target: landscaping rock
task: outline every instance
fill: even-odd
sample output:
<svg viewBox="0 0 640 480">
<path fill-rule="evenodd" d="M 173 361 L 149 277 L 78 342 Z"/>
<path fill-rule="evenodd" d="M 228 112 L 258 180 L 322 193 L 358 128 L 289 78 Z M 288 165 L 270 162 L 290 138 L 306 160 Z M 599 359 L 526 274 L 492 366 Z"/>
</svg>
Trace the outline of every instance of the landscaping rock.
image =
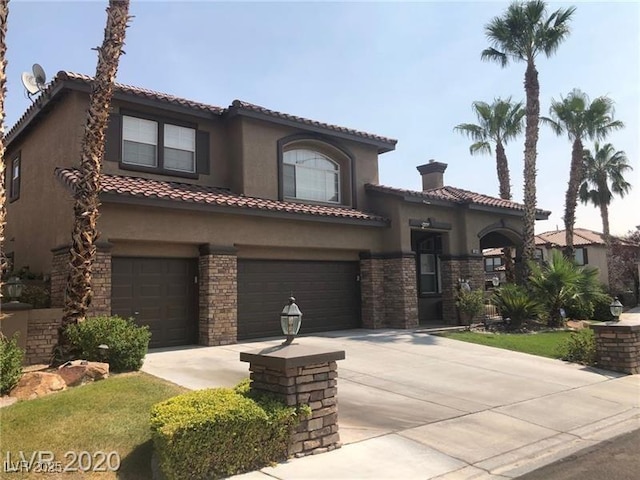
<svg viewBox="0 0 640 480">
<path fill-rule="evenodd" d="M 0 397 L 0 408 L 8 406 L 18 401 L 18 399 L 13 397 L 7 396 L 4 396 Z"/>
<path fill-rule="evenodd" d="M 28 372 L 23 375 L 14 389 L 10 392 L 10 396 L 22 400 L 32 399 L 67 389 L 66 384 L 63 378 L 59 375 L 54 373 L 40 372 Z"/>
<path fill-rule="evenodd" d="M 74 360 L 76 361 L 68 362 L 58 368 L 58 373 L 64 380 L 68 386 L 75 386 L 107 378 L 109 373 L 109 363 L 93 362 L 88 362 L 84 360 Z"/>
</svg>

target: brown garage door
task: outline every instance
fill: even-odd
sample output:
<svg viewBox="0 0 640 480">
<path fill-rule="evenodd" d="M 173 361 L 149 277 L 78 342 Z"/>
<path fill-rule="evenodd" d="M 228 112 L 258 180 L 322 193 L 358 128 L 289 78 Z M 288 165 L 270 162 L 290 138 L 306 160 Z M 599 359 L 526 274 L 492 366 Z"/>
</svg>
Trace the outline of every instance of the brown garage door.
<svg viewBox="0 0 640 480">
<path fill-rule="evenodd" d="M 238 259 L 238 338 L 243 339 L 277 335 L 282 336 L 279 320 L 279 315 L 289 296 L 293 294 L 303 314 L 303 320 L 300 334 L 360 327 L 360 293 L 358 280 L 359 270 L 359 262 L 339 262 L 279 261 Z"/>
<path fill-rule="evenodd" d="M 197 274 L 197 261 L 192 259 L 136 258 L 114 257 L 112 261 L 112 314 L 127 317 L 133 317 L 138 324 L 149 326 L 152 334 L 150 346 L 155 347 L 175 346 L 196 343 L 197 339 L 197 285 L 194 280 Z"/>
</svg>

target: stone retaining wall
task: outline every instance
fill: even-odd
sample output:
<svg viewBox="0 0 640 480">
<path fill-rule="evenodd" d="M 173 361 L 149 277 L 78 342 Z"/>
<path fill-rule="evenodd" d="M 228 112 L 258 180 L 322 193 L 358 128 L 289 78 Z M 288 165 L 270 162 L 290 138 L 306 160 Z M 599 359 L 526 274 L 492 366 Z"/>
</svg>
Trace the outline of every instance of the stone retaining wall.
<svg viewBox="0 0 640 480">
<path fill-rule="evenodd" d="M 61 324 L 62 314 L 62 309 L 58 308 L 53 308 L 49 309 L 33 309 L 4 312 L 3 324 L 11 322 L 19 325 L 18 331 L 20 336 L 27 339 L 21 342 L 25 349 L 25 356 L 24 361 L 25 365 L 42 364 L 49 364 L 53 355 L 53 349 L 57 343 L 58 337 L 58 330 Z"/>
</svg>

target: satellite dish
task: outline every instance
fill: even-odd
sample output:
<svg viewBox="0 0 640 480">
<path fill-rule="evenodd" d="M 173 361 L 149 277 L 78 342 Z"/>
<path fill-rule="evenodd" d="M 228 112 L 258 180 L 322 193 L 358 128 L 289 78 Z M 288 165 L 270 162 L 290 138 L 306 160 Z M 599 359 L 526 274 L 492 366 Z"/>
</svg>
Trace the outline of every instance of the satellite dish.
<svg viewBox="0 0 640 480">
<path fill-rule="evenodd" d="M 22 72 L 22 82 L 24 87 L 29 95 L 33 95 L 39 92 L 40 88 L 38 84 L 34 75 L 28 72 Z"/>
<path fill-rule="evenodd" d="M 32 69 L 34 78 L 36 83 L 40 90 L 42 90 L 46 82 L 46 75 L 44 69 L 37 63 L 33 65 Z"/>
</svg>

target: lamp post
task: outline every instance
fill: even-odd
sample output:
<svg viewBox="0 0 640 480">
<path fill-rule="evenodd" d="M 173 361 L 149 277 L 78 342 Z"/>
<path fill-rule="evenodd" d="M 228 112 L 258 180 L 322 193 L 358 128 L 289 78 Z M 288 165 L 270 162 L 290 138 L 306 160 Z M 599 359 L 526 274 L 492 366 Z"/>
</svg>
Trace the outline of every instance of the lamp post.
<svg viewBox="0 0 640 480">
<path fill-rule="evenodd" d="M 613 321 L 617 322 L 622 313 L 623 307 L 622 303 L 619 301 L 617 297 L 615 297 L 613 302 L 610 305 L 610 312 L 613 317 L 614 317 Z"/>
<path fill-rule="evenodd" d="M 290 297 L 287 305 L 283 309 L 280 318 L 281 326 L 283 334 L 286 335 L 286 339 L 283 345 L 290 345 L 297 334 L 298 334 L 301 324 L 302 313 L 295 302 L 294 296 Z"/>
<path fill-rule="evenodd" d="M 18 303 L 18 299 L 22 294 L 23 288 L 23 284 L 19 277 L 13 276 L 7 281 L 6 286 L 7 296 L 11 299 L 9 303 Z"/>
</svg>

